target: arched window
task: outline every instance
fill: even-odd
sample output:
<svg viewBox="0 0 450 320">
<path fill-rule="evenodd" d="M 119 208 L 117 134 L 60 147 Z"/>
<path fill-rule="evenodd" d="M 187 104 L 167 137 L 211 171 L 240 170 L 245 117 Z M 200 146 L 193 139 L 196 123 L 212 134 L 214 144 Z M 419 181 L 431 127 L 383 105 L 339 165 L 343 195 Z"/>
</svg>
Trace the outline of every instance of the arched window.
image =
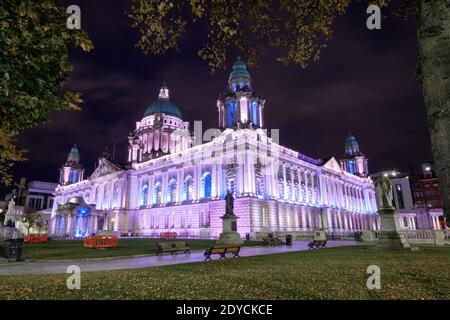
<svg viewBox="0 0 450 320">
<path fill-rule="evenodd" d="M 157 182 L 154 187 L 153 199 L 153 203 L 157 205 L 161 204 L 162 198 L 162 187 L 160 182 Z"/>
<path fill-rule="evenodd" d="M 236 198 L 236 190 L 235 181 L 234 177 L 227 177 L 226 186 L 227 184 L 227 190 L 225 191 L 225 195 L 228 190 L 229 190 L 232 195 Z"/>
<path fill-rule="evenodd" d="M 203 174 L 202 181 L 202 198 L 209 198 L 211 197 L 212 181 L 212 177 L 210 172 L 207 172 Z"/>
<path fill-rule="evenodd" d="M 184 188 L 183 192 L 184 196 L 184 200 L 192 200 L 193 198 L 193 180 L 191 176 L 187 176 L 184 182 Z"/>
<path fill-rule="evenodd" d="M 141 197 L 140 202 L 141 206 L 146 206 L 148 203 L 148 184 L 144 184 L 142 187 L 141 192 Z"/>
<path fill-rule="evenodd" d="M 176 193 L 177 195 L 177 184 L 175 179 L 171 179 L 168 185 L 167 203 L 175 203 L 177 198 Z"/>
</svg>

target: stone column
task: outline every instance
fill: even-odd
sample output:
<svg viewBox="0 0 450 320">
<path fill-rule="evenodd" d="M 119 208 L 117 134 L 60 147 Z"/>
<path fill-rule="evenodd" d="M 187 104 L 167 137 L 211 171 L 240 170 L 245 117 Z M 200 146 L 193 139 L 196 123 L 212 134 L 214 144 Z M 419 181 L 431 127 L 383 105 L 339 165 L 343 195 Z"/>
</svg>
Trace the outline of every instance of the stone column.
<svg viewBox="0 0 450 320">
<path fill-rule="evenodd" d="M 316 199 L 315 184 L 315 174 L 314 172 L 310 172 L 311 188 L 311 193 L 312 197 L 311 201 L 312 203 L 316 203 Z"/>
<path fill-rule="evenodd" d="M 286 177 L 286 166 L 285 164 L 281 164 L 282 168 L 282 176 L 283 182 L 282 180 L 283 186 L 283 200 L 286 200 L 288 198 L 287 195 L 288 191 Z"/>
<path fill-rule="evenodd" d="M 298 191 L 299 193 L 299 201 L 302 202 L 303 202 L 304 199 L 303 198 L 302 181 L 301 176 L 301 172 L 299 168 L 297 168 L 298 185 L 299 185 Z"/>
<path fill-rule="evenodd" d="M 217 197 L 217 190 L 218 178 L 217 173 L 218 169 L 217 168 L 217 164 L 213 163 L 212 165 L 211 176 L 211 197 L 212 199 L 216 199 Z"/>
<path fill-rule="evenodd" d="M 310 203 L 310 194 L 308 182 L 308 177 L 307 179 L 308 173 L 309 170 L 307 170 L 305 169 L 303 173 L 304 173 L 305 189 L 305 201 L 306 203 Z"/>
<path fill-rule="evenodd" d="M 223 177 L 223 167 L 222 163 L 221 163 L 217 165 L 217 198 L 220 199 L 222 195 L 224 190 L 223 189 L 224 184 Z"/>
<path fill-rule="evenodd" d="M 163 171 L 162 174 L 162 182 L 161 195 L 162 193 L 161 200 L 161 204 L 164 205 L 166 204 L 167 196 L 167 186 L 168 182 L 167 181 L 168 175 L 167 171 Z"/>
</svg>

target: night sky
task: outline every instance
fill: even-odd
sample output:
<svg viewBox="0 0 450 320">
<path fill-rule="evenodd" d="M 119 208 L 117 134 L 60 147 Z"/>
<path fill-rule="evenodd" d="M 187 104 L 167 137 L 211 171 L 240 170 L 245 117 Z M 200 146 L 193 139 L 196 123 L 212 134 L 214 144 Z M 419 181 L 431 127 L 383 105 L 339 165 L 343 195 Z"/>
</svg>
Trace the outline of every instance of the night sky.
<svg viewBox="0 0 450 320">
<path fill-rule="evenodd" d="M 429 135 L 427 130 L 424 104 L 420 86 L 415 80 L 414 71 L 417 59 L 416 22 L 382 20 L 382 30 L 371 31 L 366 28 L 366 7 L 362 4 L 353 4 L 346 15 L 338 18 L 335 24 L 335 35 L 319 61 L 305 69 L 292 65 L 285 67 L 275 61 L 275 53 L 271 52 L 260 59 L 261 68 L 250 71 L 255 90 L 263 94 L 266 100 L 265 112 L 266 128 L 280 128 L 280 144 L 315 158 L 334 156 L 338 159 L 343 155 L 345 140 L 348 130 L 355 134 L 362 150 L 369 158 L 370 172 L 393 167 L 404 170 L 430 159 Z M 125 13 L 130 3 L 126 0 L 107 0 L 84 1 L 79 0 L 68 3 L 80 5 L 82 13 L 82 28 L 87 30 L 95 46 L 94 50 L 87 54 L 78 49 L 70 56 L 75 68 L 66 87 L 72 91 L 81 92 L 85 101 L 82 112 L 56 112 L 51 114 L 52 122 L 26 131 L 20 136 L 20 145 L 29 150 L 29 161 L 16 165 L 15 178 L 26 177 L 28 181 L 36 180 L 57 182 L 60 165 L 65 162 L 68 152 L 74 143 L 79 147 L 82 163 L 86 169 L 85 178 L 92 173 L 98 155 L 116 142 L 116 161 L 125 161 L 127 136 L 134 128 L 135 122 L 141 119 L 146 108 L 157 96 L 161 84 L 165 81 L 170 90 L 171 98 L 180 108 L 186 121 L 190 121 L 193 130 L 193 120 L 203 120 L 203 129 L 217 127 L 216 99 L 226 86 L 231 67 L 237 55 L 246 56 L 238 52 L 230 53 L 227 69 L 211 76 L 205 62 L 198 58 L 197 53 L 202 44 L 201 30 L 190 29 L 180 45 L 180 52 L 172 51 L 162 56 L 145 55 L 134 46 L 139 32 L 130 28 Z"/>
</svg>

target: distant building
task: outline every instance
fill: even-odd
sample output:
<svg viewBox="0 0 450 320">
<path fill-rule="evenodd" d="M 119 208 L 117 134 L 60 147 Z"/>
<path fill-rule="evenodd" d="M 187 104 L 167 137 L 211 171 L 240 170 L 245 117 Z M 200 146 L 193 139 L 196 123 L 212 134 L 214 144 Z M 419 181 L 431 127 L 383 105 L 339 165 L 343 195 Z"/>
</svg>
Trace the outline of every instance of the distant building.
<svg viewBox="0 0 450 320">
<path fill-rule="evenodd" d="M 443 208 L 443 201 L 440 194 L 439 189 L 439 184 L 438 179 L 434 171 L 434 165 L 430 162 L 422 164 L 422 171 L 420 175 L 416 176 L 412 179 L 412 190 L 415 202 L 415 208 Z"/>
<path fill-rule="evenodd" d="M 417 176 L 407 173 L 402 173 L 395 169 L 384 170 L 380 173 L 390 178 L 393 188 L 393 206 L 398 210 L 399 228 L 406 230 L 429 229 L 442 230 L 444 219 L 442 206 L 442 200 L 439 195 L 437 179 L 432 169 L 433 168 L 431 163 L 422 164 L 422 173 Z M 377 174 L 372 174 L 372 179 L 376 180 Z"/>
<path fill-rule="evenodd" d="M 13 221 L 17 221 L 22 214 L 27 210 L 36 211 L 43 217 L 44 225 L 48 225 L 50 220 L 54 197 L 53 196 L 54 191 L 57 186 L 57 183 L 53 183 L 40 181 L 33 181 L 26 183 L 26 178 L 21 178 L 19 186 L 5 196 L 4 206 L 7 207 L 12 198 L 15 204 L 11 210 L 8 210 L 5 216 L 5 222 L 10 219 Z"/>
</svg>

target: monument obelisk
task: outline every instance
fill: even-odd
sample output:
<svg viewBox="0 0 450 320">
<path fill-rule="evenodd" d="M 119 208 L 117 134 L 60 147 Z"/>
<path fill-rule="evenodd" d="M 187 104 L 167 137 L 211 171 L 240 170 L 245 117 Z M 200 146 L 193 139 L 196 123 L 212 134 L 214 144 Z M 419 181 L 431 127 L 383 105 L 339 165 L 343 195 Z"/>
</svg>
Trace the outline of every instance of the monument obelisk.
<svg viewBox="0 0 450 320">
<path fill-rule="evenodd" d="M 392 204 L 393 195 L 392 190 L 392 184 L 390 180 L 382 174 L 379 174 L 375 184 L 378 211 L 377 211 L 380 216 L 380 229 L 377 246 L 378 249 L 402 249 L 410 247 L 403 233 L 399 233 L 399 229 L 397 215 L 395 207 Z"/>
<path fill-rule="evenodd" d="M 225 214 L 221 217 L 222 221 L 222 231 L 217 242 L 218 245 L 239 245 L 243 243 L 242 238 L 241 240 L 240 235 L 237 231 L 237 221 L 238 217 L 234 213 L 234 200 L 233 196 L 229 190 L 228 191 L 225 197 L 226 207 Z"/>
</svg>

